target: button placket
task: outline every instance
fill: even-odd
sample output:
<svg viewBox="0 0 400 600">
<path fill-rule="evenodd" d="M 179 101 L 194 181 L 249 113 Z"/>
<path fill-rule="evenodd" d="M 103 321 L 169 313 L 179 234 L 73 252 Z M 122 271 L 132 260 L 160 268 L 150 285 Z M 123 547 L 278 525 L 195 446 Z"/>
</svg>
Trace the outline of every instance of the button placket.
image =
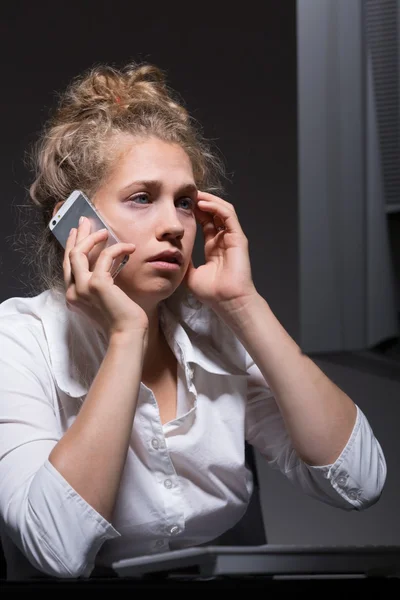
<svg viewBox="0 0 400 600">
<path fill-rule="evenodd" d="M 173 524 L 166 525 L 160 535 L 164 534 L 167 538 L 172 535 L 176 535 L 184 529 L 184 516 L 182 510 L 178 509 L 176 493 L 179 494 L 178 485 L 175 480 L 176 474 L 168 453 L 162 452 L 152 453 L 152 460 L 155 466 L 155 479 L 167 490 L 164 494 L 164 509 L 169 522 Z M 160 539 L 154 542 L 154 548 L 160 550 L 168 546 L 168 541 Z M 158 438 L 153 438 L 152 442 L 155 440 L 159 441 Z M 167 447 L 164 443 L 162 447 Z M 178 524 L 182 521 L 182 525 Z"/>
</svg>

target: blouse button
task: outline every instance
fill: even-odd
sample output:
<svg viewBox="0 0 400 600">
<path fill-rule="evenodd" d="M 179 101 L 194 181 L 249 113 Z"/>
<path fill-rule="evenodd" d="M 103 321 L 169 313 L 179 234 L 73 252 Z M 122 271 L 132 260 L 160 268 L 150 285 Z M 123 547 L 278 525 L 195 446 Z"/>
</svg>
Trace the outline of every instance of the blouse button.
<svg viewBox="0 0 400 600">
<path fill-rule="evenodd" d="M 178 525 L 174 525 L 170 527 L 169 531 L 171 535 L 175 535 L 179 533 L 180 531 L 180 527 Z"/>
<path fill-rule="evenodd" d="M 361 494 L 361 490 L 360 490 L 352 489 L 354 490 L 349 490 L 348 495 L 351 500 L 358 500 Z"/>
</svg>

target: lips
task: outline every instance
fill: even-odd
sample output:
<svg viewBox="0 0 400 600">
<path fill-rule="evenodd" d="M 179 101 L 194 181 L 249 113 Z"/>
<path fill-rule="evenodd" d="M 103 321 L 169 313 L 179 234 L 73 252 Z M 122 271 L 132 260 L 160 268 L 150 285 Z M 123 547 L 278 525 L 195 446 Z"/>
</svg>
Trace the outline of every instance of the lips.
<svg viewBox="0 0 400 600">
<path fill-rule="evenodd" d="M 164 262 L 168 262 L 177 264 L 182 266 L 183 261 L 183 257 L 181 253 L 177 250 L 167 250 L 156 255 L 147 260 L 150 262 L 157 262 L 155 261 Z"/>
</svg>

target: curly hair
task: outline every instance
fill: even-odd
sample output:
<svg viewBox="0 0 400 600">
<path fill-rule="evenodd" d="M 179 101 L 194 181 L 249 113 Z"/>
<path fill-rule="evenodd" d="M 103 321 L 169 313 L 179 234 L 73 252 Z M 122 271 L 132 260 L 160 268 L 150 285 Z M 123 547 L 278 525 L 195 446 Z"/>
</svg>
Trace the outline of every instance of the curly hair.
<svg viewBox="0 0 400 600">
<path fill-rule="evenodd" d="M 216 149 L 211 150 L 211 144 L 204 138 L 199 125 L 188 112 L 178 94 L 167 86 L 165 72 L 152 64 L 131 62 L 119 69 L 105 64 L 95 66 L 73 80 L 60 96 L 54 113 L 45 125 L 29 156 L 29 160 L 34 172 L 34 179 L 29 188 L 29 195 L 38 218 L 30 238 L 30 249 L 26 254 L 27 262 L 34 270 L 34 292 L 38 293 L 46 289 L 64 290 L 62 262 L 64 250 L 49 230 L 48 225 L 56 204 L 65 200 L 74 189 L 82 189 L 90 198 L 106 178 L 117 156 L 116 146 L 112 142 L 120 133 L 141 137 L 154 136 L 164 141 L 179 144 L 186 152 L 191 162 L 196 183 L 200 189 L 214 193 L 221 193 L 224 173 L 223 162 Z"/>
</svg>

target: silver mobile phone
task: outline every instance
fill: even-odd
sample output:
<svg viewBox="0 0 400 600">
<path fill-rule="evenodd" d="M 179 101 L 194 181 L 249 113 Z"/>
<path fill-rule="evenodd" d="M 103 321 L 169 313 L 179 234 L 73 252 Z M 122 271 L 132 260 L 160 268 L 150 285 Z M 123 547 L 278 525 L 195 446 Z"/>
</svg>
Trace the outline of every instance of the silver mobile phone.
<svg viewBox="0 0 400 600">
<path fill-rule="evenodd" d="M 82 215 L 88 218 L 91 224 L 91 233 L 104 228 L 108 230 L 108 238 L 94 247 L 89 253 L 88 258 L 91 271 L 101 251 L 106 247 L 114 244 L 120 241 L 93 204 L 85 194 L 79 190 L 74 190 L 62 205 L 59 210 L 50 221 L 48 225 L 50 230 L 64 249 L 71 229 L 79 227 L 79 219 Z M 127 254 L 114 259 L 110 272 L 113 278 L 115 278 L 130 258 Z"/>
</svg>

